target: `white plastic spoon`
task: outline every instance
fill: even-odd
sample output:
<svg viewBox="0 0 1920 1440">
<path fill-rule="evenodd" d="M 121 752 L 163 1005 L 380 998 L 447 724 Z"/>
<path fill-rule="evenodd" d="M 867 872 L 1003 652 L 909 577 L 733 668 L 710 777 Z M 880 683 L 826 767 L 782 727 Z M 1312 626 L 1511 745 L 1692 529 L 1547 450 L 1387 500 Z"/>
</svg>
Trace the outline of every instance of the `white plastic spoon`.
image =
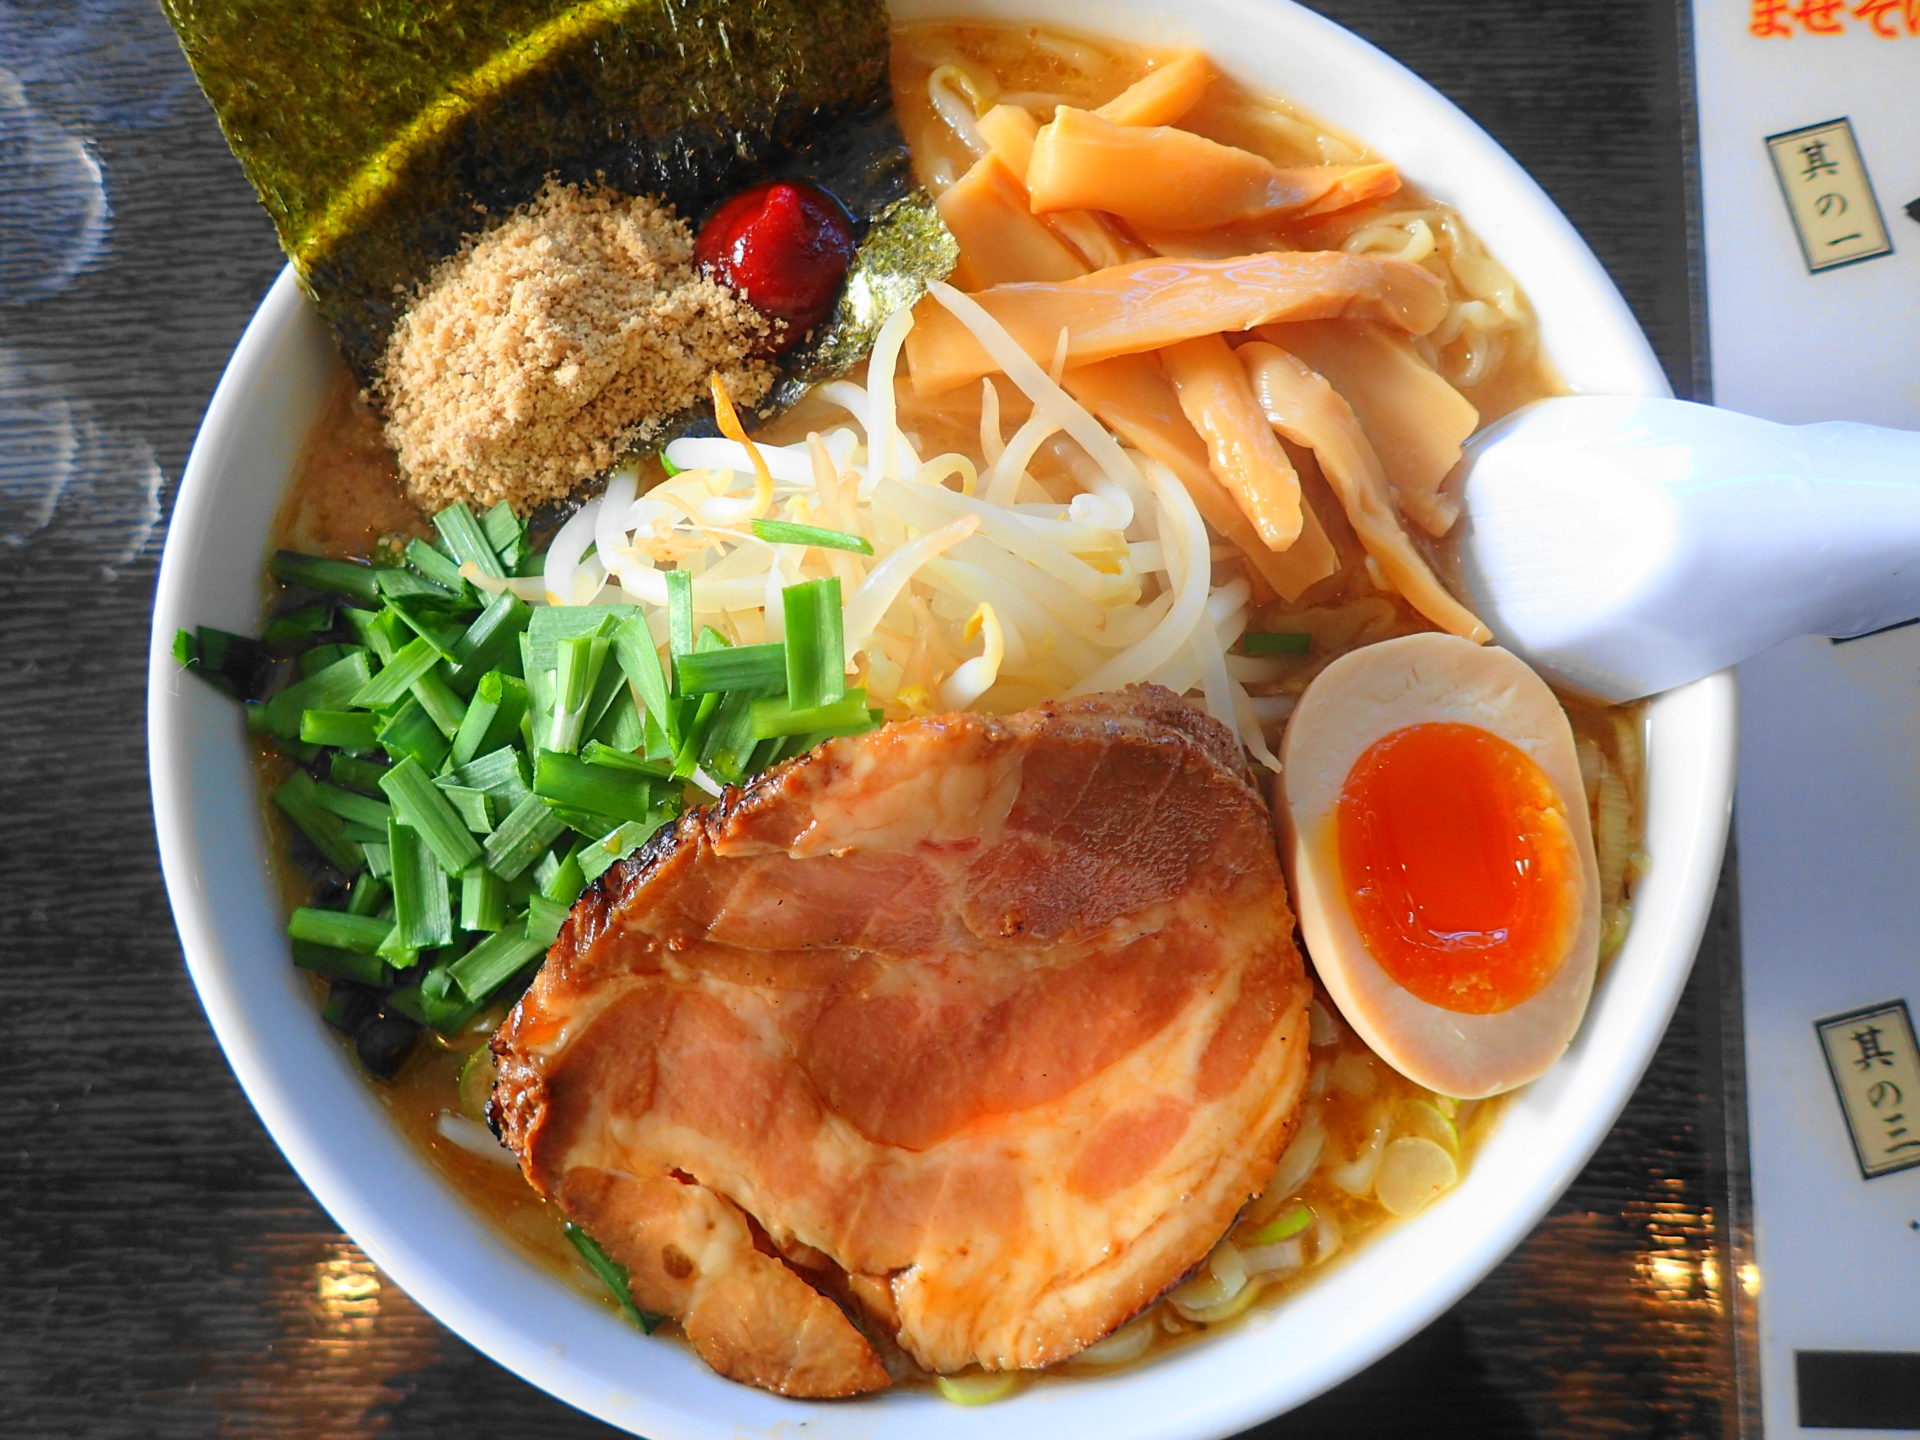
<svg viewBox="0 0 1920 1440">
<path fill-rule="evenodd" d="M 1577 396 L 1541 400 L 1490 426 L 1468 442 L 1458 479 L 1464 514 L 1457 533 L 1457 588 L 1502 644 L 1551 677 L 1605 699 L 1630 700 L 1689 682 L 1797 635 L 1855 636 L 1920 615 L 1920 434 L 1849 423 L 1785 426 L 1702 405 L 1656 398 Z"/>
</svg>

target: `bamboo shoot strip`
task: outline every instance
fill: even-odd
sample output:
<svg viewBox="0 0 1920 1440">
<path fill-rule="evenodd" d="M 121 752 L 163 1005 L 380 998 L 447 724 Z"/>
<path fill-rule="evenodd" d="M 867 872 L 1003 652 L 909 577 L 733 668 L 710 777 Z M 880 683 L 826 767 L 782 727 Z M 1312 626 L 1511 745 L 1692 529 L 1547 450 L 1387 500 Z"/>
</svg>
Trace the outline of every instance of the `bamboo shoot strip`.
<svg viewBox="0 0 1920 1440">
<path fill-rule="evenodd" d="M 1445 316 L 1448 304 L 1441 280 L 1418 265 L 1401 260 L 1336 252 L 1259 253 L 1220 261 L 1155 258 L 1122 263 L 1071 280 L 996 285 L 971 296 L 1038 365 L 1048 365 L 1063 327 L 1069 335 L 1065 364 L 1070 368 L 1120 355 L 1155 350 L 1194 336 L 1242 330 L 1274 321 L 1344 318 L 1373 320 L 1413 334 L 1430 332 Z M 1001 369 L 964 324 L 941 306 L 923 304 L 903 344 L 916 393 L 925 396 L 974 382 Z"/>
</svg>

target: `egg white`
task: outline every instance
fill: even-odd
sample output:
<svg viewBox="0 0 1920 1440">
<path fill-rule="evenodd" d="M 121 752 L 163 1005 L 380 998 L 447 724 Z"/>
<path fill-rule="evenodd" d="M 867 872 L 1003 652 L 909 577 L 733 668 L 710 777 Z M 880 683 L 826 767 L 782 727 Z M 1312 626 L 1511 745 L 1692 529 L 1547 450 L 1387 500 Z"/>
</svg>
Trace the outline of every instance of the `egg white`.
<svg viewBox="0 0 1920 1440">
<path fill-rule="evenodd" d="M 1562 707 L 1545 683 L 1511 653 L 1444 634 L 1418 634 L 1366 646 L 1333 662 L 1310 683 L 1292 717 L 1283 741 L 1275 804 L 1305 948 L 1332 1000 L 1365 1041 L 1385 1060 L 1419 1085 L 1466 1100 L 1496 1094 L 1536 1079 L 1563 1053 L 1579 1026 L 1594 982 L 1600 923 L 1598 874 L 1588 813 L 1572 732 Z M 1336 806 L 1351 769 L 1370 747 L 1389 734 L 1423 723 L 1458 723 L 1480 728 L 1514 745 L 1538 765 L 1563 806 L 1577 861 L 1576 923 L 1552 976 L 1542 990 L 1510 1009 L 1490 1014 L 1461 1014 L 1424 1001 L 1393 980 L 1368 951 L 1349 907 L 1339 859 Z"/>
</svg>

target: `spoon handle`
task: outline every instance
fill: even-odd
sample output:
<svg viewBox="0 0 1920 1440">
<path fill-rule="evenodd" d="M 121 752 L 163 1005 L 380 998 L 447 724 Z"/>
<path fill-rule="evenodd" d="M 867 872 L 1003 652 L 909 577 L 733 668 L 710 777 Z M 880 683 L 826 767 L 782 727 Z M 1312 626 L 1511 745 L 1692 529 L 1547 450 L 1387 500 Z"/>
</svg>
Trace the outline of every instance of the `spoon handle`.
<svg viewBox="0 0 1920 1440">
<path fill-rule="evenodd" d="M 1804 634 L 1851 637 L 1920 615 L 1920 434 L 1842 421 L 1791 427 L 1707 407 L 1688 406 L 1699 413 L 1694 474 L 1675 496 L 1677 505 L 1699 504 L 1701 525 L 1684 524 L 1702 580 L 1767 619 L 1765 645 Z"/>
<path fill-rule="evenodd" d="M 1460 483 L 1465 517 L 1456 546 L 1462 590 L 1500 642 L 1572 686 L 1612 699 L 1633 699 L 1699 678 L 1798 635 L 1853 636 L 1920 615 L 1920 434 L 1849 423 L 1789 426 L 1663 397 L 1574 397 L 1548 399 L 1510 415 L 1470 441 Z"/>
</svg>

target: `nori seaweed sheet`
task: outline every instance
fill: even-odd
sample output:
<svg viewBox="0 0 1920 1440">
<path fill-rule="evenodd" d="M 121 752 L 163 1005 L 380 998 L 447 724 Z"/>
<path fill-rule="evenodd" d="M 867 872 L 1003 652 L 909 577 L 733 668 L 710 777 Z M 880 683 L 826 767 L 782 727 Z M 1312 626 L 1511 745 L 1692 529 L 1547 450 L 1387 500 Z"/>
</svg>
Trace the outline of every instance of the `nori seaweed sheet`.
<svg viewBox="0 0 1920 1440">
<path fill-rule="evenodd" d="M 768 177 L 807 181 L 834 193 L 855 216 L 859 249 L 842 302 L 822 330 L 789 357 L 772 407 L 792 401 L 806 381 L 839 372 L 865 354 L 881 319 L 951 269 L 956 250 L 927 197 L 914 187 L 887 91 L 887 15 L 881 0 L 261 0 L 161 0 L 229 141 L 277 226 L 282 243 L 361 380 L 370 379 L 398 313 L 434 267 L 495 218 L 530 200 L 549 177 L 666 199 L 695 224 L 724 197 Z"/>
</svg>

